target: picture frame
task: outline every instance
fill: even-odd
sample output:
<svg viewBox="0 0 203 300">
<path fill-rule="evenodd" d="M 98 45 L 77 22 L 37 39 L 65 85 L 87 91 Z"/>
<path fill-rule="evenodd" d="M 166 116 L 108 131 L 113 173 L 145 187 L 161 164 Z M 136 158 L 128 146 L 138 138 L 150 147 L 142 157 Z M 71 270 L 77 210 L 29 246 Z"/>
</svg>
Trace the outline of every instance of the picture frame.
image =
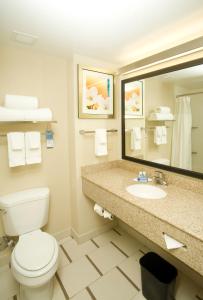
<svg viewBox="0 0 203 300">
<path fill-rule="evenodd" d="M 126 82 L 124 86 L 124 90 L 125 108 L 125 118 L 144 118 L 144 82 L 142 81 L 137 80 L 137 81 Z"/>
<path fill-rule="evenodd" d="M 83 66 L 78 65 L 78 97 L 79 95 L 78 104 L 78 117 L 83 119 L 106 118 L 114 118 L 114 74 L 106 73 L 100 70 L 94 68 L 90 68 Z"/>
</svg>

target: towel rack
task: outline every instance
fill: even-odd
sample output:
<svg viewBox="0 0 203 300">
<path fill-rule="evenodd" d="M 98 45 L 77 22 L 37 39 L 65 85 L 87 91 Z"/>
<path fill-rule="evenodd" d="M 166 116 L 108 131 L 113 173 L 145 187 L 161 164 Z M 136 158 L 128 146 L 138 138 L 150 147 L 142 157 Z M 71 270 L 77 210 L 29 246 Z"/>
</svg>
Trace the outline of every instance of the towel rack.
<svg viewBox="0 0 203 300">
<path fill-rule="evenodd" d="M 0 133 L 0 137 L 7 137 L 7 134 L 5 133 Z M 41 135 L 46 135 L 46 132 L 40 132 Z"/>
<path fill-rule="evenodd" d="M 79 130 L 79 132 L 81 135 L 95 133 L 95 130 L 90 131 L 84 130 Z M 119 130 L 115 129 L 111 129 L 107 130 L 107 132 L 116 132 Z"/>
</svg>

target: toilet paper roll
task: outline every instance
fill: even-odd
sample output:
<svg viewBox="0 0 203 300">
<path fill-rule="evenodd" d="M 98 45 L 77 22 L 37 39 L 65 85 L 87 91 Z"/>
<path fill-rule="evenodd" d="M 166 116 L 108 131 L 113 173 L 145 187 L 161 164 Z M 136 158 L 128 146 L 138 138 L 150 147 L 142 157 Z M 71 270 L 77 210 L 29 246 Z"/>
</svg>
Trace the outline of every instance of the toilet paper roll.
<svg viewBox="0 0 203 300">
<path fill-rule="evenodd" d="M 94 210 L 98 215 L 103 216 L 104 213 L 104 209 L 100 206 L 97 204 L 94 205 Z"/>
<path fill-rule="evenodd" d="M 103 214 L 104 218 L 109 218 L 107 219 L 113 220 L 113 217 L 111 213 L 105 210 L 104 209 L 104 213 Z"/>
<path fill-rule="evenodd" d="M 185 245 L 178 241 L 174 239 L 168 235 L 164 233 L 163 236 L 164 234 L 164 238 L 166 245 L 167 249 L 171 250 L 173 249 L 177 249 L 183 247 L 185 247 Z"/>
</svg>

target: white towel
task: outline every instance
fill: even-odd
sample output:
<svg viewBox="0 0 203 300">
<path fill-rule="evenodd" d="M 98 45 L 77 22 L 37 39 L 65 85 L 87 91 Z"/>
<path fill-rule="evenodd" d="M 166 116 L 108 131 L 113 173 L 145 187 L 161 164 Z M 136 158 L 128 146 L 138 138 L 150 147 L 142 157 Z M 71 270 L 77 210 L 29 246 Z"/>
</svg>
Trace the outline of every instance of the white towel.
<svg viewBox="0 0 203 300">
<path fill-rule="evenodd" d="M 131 150 L 140 150 L 141 148 L 141 128 L 139 127 L 134 127 L 133 129 L 132 127 L 131 136 Z"/>
<path fill-rule="evenodd" d="M 170 114 L 171 112 L 171 111 L 170 107 L 164 106 L 159 106 L 156 108 L 156 112 L 167 114 Z"/>
<path fill-rule="evenodd" d="M 38 99 L 35 97 L 28 96 L 14 95 L 6 95 L 5 98 L 4 102 L 4 106 L 7 108 L 14 109 L 37 109 L 38 107 Z"/>
<path fill-rule="evenodd" d="M 95 132 L 95 155 L 98 156 L 104 156 L 108 154 L 107 147 L 107 133 L 106 129 L 96 129 Z"/>
<path fill-rule="evenodd" d="M 6 108 L 0 106 L 0 121 L 4 122 L 13 121 L 24 121 L 24 112 L 21 110 L 17 110 Z"/>
<path fill-rule="evenodd" d="M 26 120 L 24 121 L 51 121 L 52 119 L 52 111 L 48 108 L 42 108 L 40 109 L 26 110 L 24 111 L 25 115 L 24 119 Z"/>
<path fill-rule="evenodd" d="M 22 132 L 11 132 L 7 134 L 8 148 L 9 166 L 10 167 L 15 167 L 25 165 L 25 150 L 24 133 Z"/>
<path fill-rule="evenodd" d="M 166 126 L 161 126 L 162 128 L 162 136 L 161 140 L 162 144 L 167 144 L 167 130 Z"/>
<path fill-rule="evenodd" d="M 162 143 L 162 126 L 156 126 L 154 130 L 154 143 L 157 145 L 161 145 Z"/>
<path fill-rule="evenodd" d="M 150 114 L 149 119 L 150 120 L 174 120 L 174 117 L 172 113 L 162 113 L 154 112 Z"/>
<path fill-rule="evenodd" d="M 26 164 L 36 164 L 41 163 L 42 159 L 41 158 L 41 137 L 40 132 L 35 131 L 37 132 L 26 132 L 25 135 L 25 140 L 26 158 Z"/>
</svg>

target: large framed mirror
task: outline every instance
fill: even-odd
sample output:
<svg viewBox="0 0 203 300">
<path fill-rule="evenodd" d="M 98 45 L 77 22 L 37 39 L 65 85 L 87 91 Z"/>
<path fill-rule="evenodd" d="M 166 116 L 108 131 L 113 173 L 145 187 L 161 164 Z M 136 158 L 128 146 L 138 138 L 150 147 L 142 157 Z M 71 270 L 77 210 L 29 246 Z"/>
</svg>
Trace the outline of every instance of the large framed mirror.
<svg viewBox="0 0 203 300">
<path fill-rule="evenodd" d="M 203 179 L 203 58 L 149 73 L 121 80 L 122 98 L 122 158 L 155 167 Z"/>
</svg>

